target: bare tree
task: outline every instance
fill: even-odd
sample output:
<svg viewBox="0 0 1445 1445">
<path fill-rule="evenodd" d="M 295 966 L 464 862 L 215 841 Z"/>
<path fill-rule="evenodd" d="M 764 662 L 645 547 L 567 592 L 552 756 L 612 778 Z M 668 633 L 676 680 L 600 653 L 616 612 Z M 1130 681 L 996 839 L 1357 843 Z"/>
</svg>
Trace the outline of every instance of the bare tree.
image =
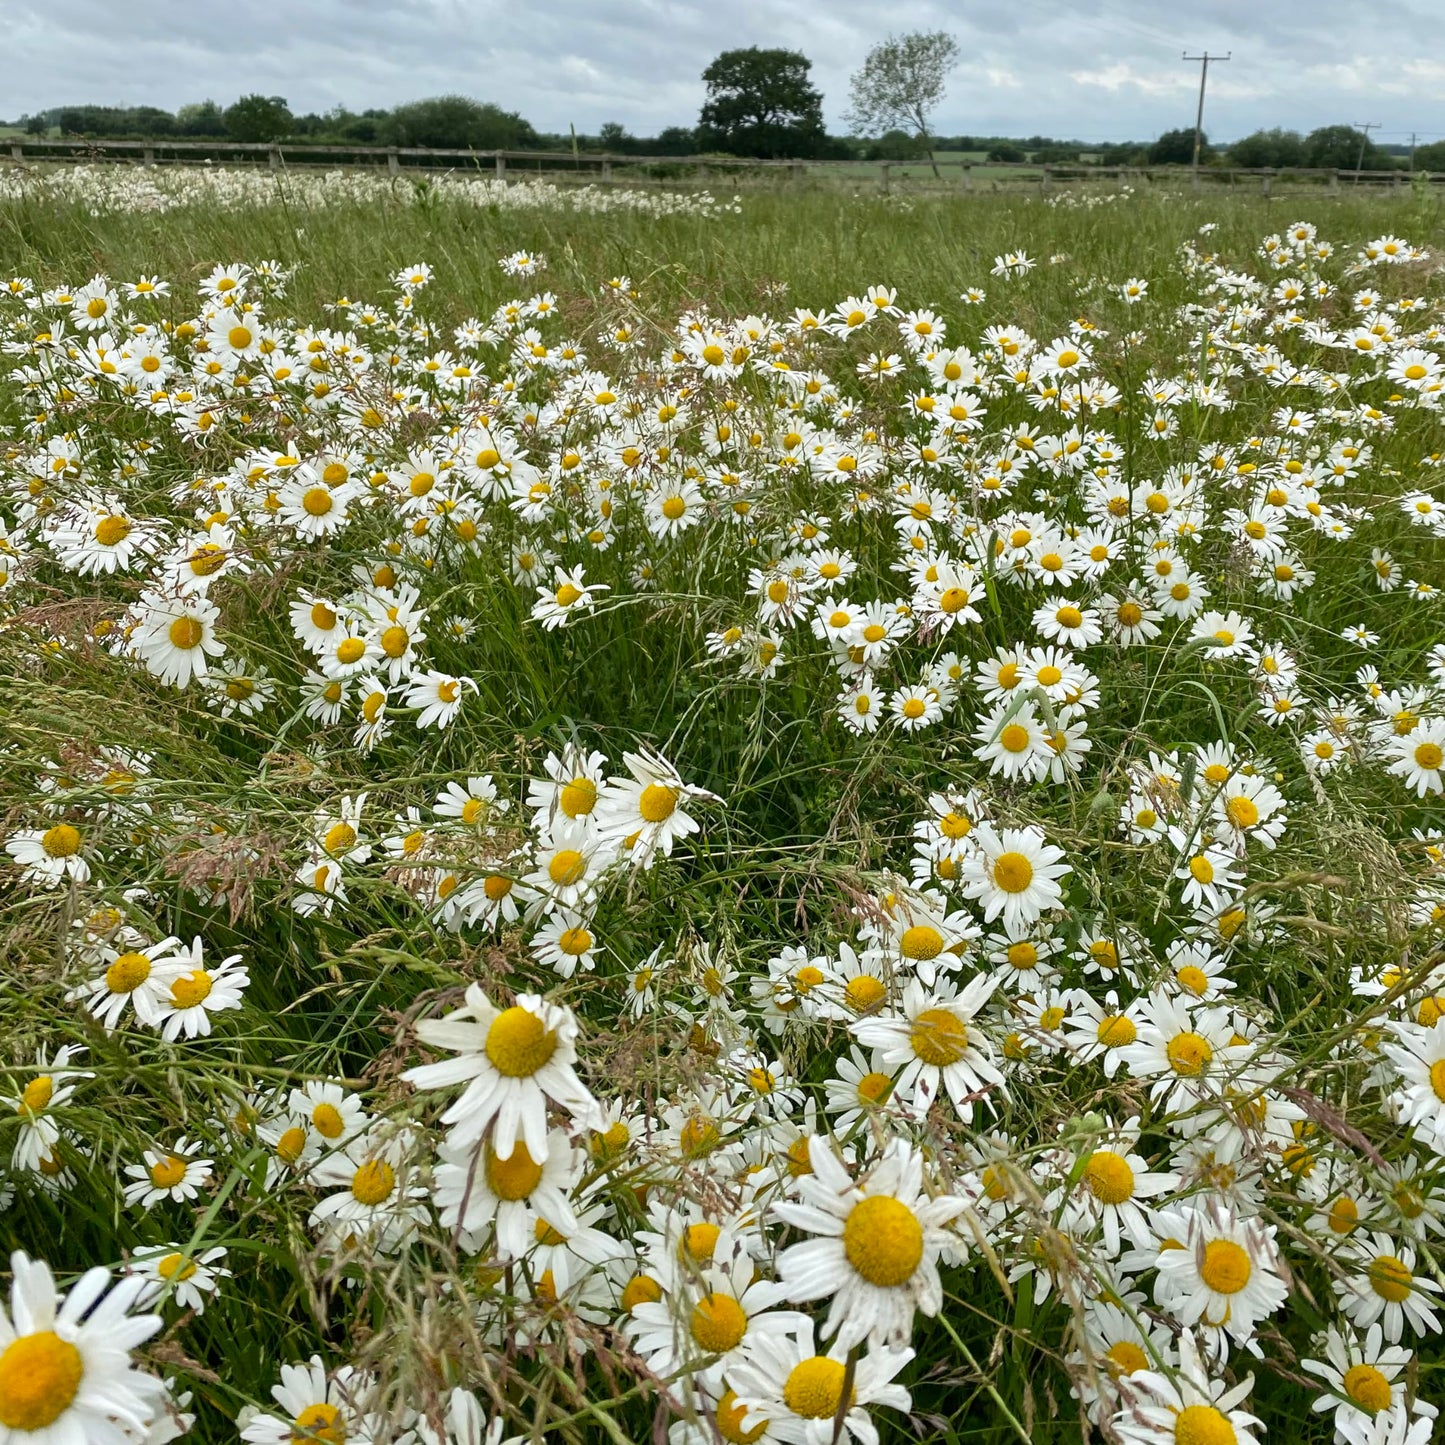
<svg viewBox="0 0 1445 1445">
<path fill-rule="evenodd" d="M 891 129 L 909 129 L 924 142 L 930 142 L 929 115 L 944 97 L 947 75 L 960 59 L 959 45 L 948 32 L 934 31 L 892 36 L 869 51 L 862 68 L 851 79 L 851 106 L 847 119 L 853 133 L 881 133 Z M 929 145 L 929 153 L 935 176 L 939 173 Z"/>
</svg>

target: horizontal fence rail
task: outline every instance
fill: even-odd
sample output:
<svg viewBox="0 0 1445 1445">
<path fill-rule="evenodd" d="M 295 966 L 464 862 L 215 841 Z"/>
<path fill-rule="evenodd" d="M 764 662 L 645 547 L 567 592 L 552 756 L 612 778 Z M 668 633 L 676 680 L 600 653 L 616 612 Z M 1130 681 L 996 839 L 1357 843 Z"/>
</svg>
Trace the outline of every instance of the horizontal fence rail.
<svg viewBox="0 0 1445 1445">
<path fill-rule="evenodd" d="M 452 149 L 420 147 L 154 139 L 142 140 L 53 139 L 12 136 L 0 140 L 0 159 L 7 144 L 11 162 L 125 163 L 149 166 L 225 162 L 280 170 L 342 167 L 383 169 L 389 174 L 475 171 L 506 181 L 519 173 L 611 183 L 625 178 L 629 183 L 764 178 L 805 181 L 809 178 L 866 182 L 871 176 L 886 195 L 896 182 L 912 187 L 918 182 L 962 191 L 1012 189 L 1037 184 L 1041 192 L 1082 182 L 1111 181 L 1119 188 L 1188 183 L 1195 189 L 1256 184 L 1265 197 L 1279 184 L 1304 184 L 1338 194 L 1346 187 L 1403 189 L 1416 182 L 1445 184 L 1445 173 L 1319 168 L 1255 168 L 1164 166 L 1127 167 L 1074 163 L 1014 163 L 948 159 L 884 162 L 759 159 L 724 156 L 649 156 L 592 152 Z"/>
</svg>

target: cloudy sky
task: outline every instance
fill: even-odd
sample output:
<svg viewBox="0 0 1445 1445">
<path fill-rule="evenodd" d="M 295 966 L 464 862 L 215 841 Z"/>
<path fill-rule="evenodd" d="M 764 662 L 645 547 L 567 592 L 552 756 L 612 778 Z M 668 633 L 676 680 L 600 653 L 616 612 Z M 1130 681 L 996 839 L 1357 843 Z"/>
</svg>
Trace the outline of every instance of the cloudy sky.
<svg viewBox="0 0 1445 1445">
<path fill-rule="evenodd" d="M 939 133 L 1051 134 L 1097 140 L 1142 138 L 1193 121 L 1199 67 L 1181 61 L 1181 51 L 1233 52 L 1233 60 L 1211 71 L 1206 128 L 1216 139 L 1231 139 L 1261 126 L 1379 122 L 1385 141 L 1445 135 L 1445 33 L 1439 24 L 1443 0 L 1395 0 L 1366 8 L 1356 0 L 1195 0 L 1186 6 L 1151 0 L 1069 0 L 1065 6 L 1013 0 L 723 0 L 175 0 L 0 0 L 0 116 L 68 103 L 153 104 L 168 108 L 210 96 L 224 104 L 250 91 L 284 95 L 296 112 L 389 105 L 438 93 L 461 92 L 519 111 L 541 130 L 594 132 L 603 121 L 618 120 L 636 135 L 694 121 L 703 93 L 699 73 L 720 49 L 752 45 L 801 49 L 812 61 L 831 127 L 841 128 L 849 76 L 884 30 L 949 29 L 965 55 L 935 124 Z"/>
</svg>

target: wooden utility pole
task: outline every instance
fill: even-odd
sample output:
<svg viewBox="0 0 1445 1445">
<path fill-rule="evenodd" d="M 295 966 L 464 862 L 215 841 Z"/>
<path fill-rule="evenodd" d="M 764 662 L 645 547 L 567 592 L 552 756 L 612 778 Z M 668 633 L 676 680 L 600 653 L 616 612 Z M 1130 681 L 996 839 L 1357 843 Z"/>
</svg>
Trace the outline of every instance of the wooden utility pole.
<svg viewBox="0 0 1445 1445">
<path fill-rule="evenodd" d="M 1201 77 L 1195 126 L 1191 178 L 1192 189 L 1199 190 L 1199 169 L 1202 140 L 1202 121 L 1208 70 L 1211 60 L 1217 63 L 1229 61 L 1233 55 L 1230 51 L 1223 56 L 1211 55 L 1206 52 L 1200 55 L 1183 54 L 1182 58 L 1187 61 L 1199 61 L 1201 65 Z"/>
<path fill-rule="evenodd" d="M 1368 134 L 1371 129 L 1380 128 L 1381 123 L 1373 122 L 1369 123 L 1356 123 L 1356 127 L 1361 131 L 1361 139 L 1357 159 L 1355 185 L 1359 185 L 1359 174 L 1362 168 L 1364 155 L 1368 142 Z"/>
</svg>

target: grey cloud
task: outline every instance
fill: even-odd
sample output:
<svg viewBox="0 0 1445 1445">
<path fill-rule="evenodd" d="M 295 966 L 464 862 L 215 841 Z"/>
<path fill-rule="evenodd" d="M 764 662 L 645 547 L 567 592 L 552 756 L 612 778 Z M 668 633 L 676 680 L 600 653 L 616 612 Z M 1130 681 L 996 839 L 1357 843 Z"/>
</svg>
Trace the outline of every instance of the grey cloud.
<svg viewBox="0 0 1445 1445">
<path fill-rule="evenodd" d="M 467 93 L 520 111 L 542 129 L 591 131 L 611 119 L 640 134 L 695 120 L 703 92 L 699 73 L 719 50 L 749 43 L 801 49 L 812 59 L 831 125 L 840 126 L 850 74 L 886 29 L 947 28 L 959 38 L 964 57 L 936 123 L 940 132 L 1038 132 L 1101 139 L 1146 137 L 1192 121 L 1197 69 L 1180 60 L 1181 50 L 1233 51 L 1232 62 L 1212 72 L 1206 127 L 1225 139 L 1264 125 L 1376 121 L 1391 139 L 1413 129 L 1428 137 L 1445 133 L 1445 40 L 1438 25 L 1439 0 L 1400 0 L 1366 10 L 1355 0 L 1201 0 L 1185 9 L 1148 0 L 1073 0 L 1068 6 L 899 0 L 882 8 L 875 0 L 562 0 L 520 5 L 510 0 L 233 0 L 224 5 L 182 0 L 117 5 L 90 0 L 0 0 L 1 74 L 10 114 L 70 102 L 176 105 L 209 96 L 225 103 L 247 90 L 284 94 L 297 110 L 381 106 L 448 91 Z"/>
</svg>

